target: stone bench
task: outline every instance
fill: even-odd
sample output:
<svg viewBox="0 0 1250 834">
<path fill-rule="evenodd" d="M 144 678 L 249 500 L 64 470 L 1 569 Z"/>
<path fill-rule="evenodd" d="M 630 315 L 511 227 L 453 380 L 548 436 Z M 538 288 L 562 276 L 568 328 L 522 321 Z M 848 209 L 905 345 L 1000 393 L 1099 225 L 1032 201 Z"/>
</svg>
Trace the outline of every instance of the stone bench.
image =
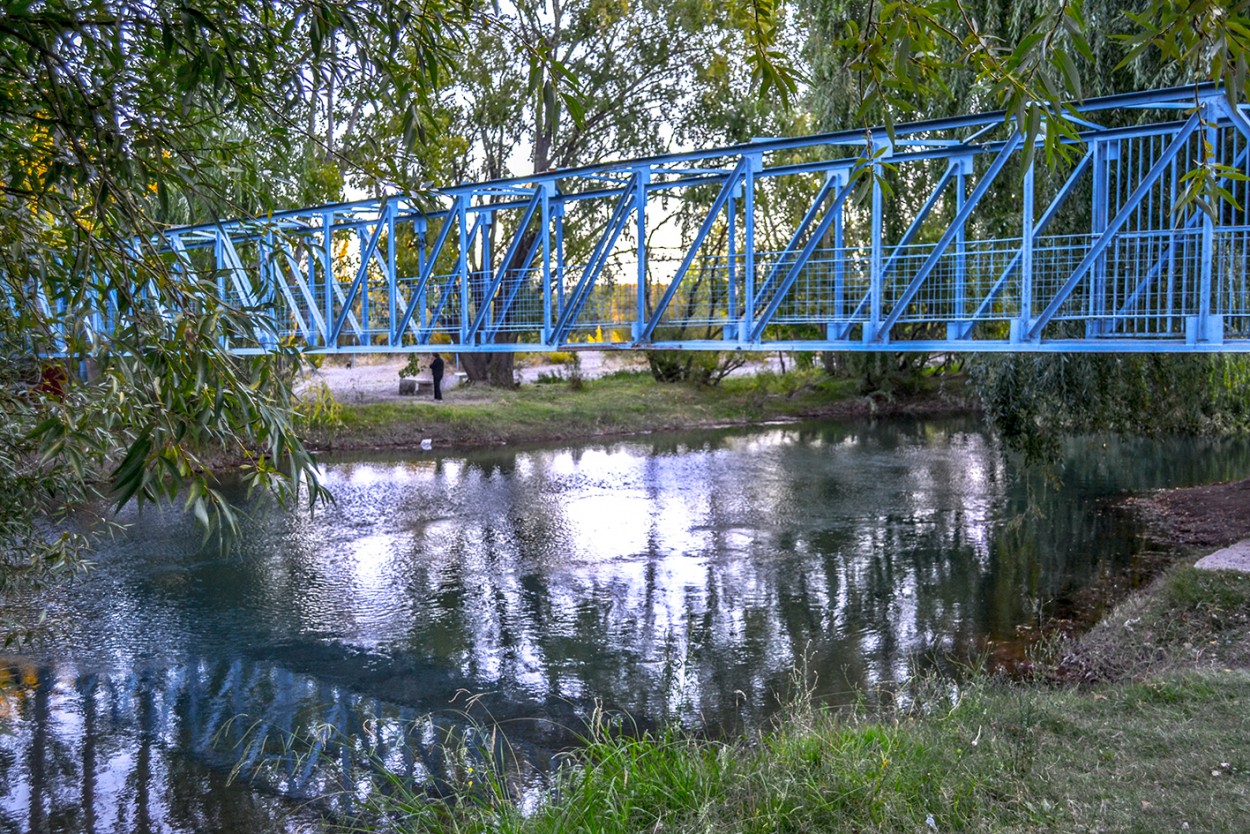
<svg viewBox="0 0 1250 834">
<path fill-rule="evenodd" d="M 430 379 L 401 379 L 399 383 L 399 395 L 404 396 L 419 396 L 423 394 L 432 394 L 433 388 L 433 381 Z"/>
<path fill-rule="evenodd" d="M 419 396 L 423 394 L 433 394 L 433 380 L 426 378 L 407 378 L 399 380 L 399 396 Z M 466 382 L 467 374 L 462 371 L 446 374 L 443 379 L 443 389 Z"/>
</svg>

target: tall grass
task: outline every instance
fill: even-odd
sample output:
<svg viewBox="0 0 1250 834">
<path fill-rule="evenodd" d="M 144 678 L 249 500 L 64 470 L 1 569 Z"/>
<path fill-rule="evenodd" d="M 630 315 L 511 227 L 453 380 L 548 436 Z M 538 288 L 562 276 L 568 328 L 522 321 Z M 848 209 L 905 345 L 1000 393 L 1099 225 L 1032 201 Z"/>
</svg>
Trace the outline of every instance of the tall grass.
<svg viewBox="0 0 1250 834">
<path fill-rule="evenodd" d="M 595 711 L 578 746 L 562 755 L 541 790 L 521 784 L 522 762 L 497 725 L 465 714 L 462 728 L 443 736 L 442 773 L 426 779 L 408 780 L 375 759 L 369 778 L 352 780 L 335 829 L 413 834 L 510 834 L 699 832 L 703 834 L 858 832 L 1167 832 L 1185 830 L 1243 834 L 1250 811 L 1250 614 L 1250 577 L 1180 569 L 1162 578 L 1149 593 L 1125 602 L 1084 640 L 1108 656 L 1134 655 L 1140 643 L 1168 656 L 1169 662 L 1091 689 L 1053 685 L 1042 679 L 1008 681 L 974 671 L 958 682 L 936 675 L 913 679 L 903 697 L 886 697 L 838 709 L 817 704 L 796 673 L 796 694 L 770 728 L 723 741 L 704 738 L 673 728 L 645 731 L 618 716 Z M 323 737 L 318 748 L 327 757 L 333 745 Z M 359 741 L 340 740 L 366 752 Z"/>
</svg>

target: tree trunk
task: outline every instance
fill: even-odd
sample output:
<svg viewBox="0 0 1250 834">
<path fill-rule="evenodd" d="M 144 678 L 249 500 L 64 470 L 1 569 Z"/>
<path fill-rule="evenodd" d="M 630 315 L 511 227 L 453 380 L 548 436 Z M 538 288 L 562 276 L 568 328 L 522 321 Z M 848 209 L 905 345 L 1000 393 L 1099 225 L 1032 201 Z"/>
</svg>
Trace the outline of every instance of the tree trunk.
<svg viewBox="0 0 1250 834">
<path fill-rule="evenodd" d="M 469 381 L 484 383 L 494 386 L 508 388 L 515 387 L 516 383 L 514 376 L 515 355 L 511 353 L 491 353 L 487 354 L 461 353 L 459 357 L 461 367 L 465 372 Z"/>
</svg>

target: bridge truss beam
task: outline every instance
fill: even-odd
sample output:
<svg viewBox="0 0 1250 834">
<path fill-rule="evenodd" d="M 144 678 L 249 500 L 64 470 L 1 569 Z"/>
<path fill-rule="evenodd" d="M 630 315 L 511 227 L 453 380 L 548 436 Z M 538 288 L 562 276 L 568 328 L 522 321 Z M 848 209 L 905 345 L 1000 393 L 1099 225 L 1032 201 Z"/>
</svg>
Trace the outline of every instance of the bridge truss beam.
<svg viewBox="0 0 1250 834">
<path fill-rule="evenodd" d="M 241 353 L 265 351 L 281 340 L 310 351 L 351 353 L 404 351 L 499 352 L 595 347 L 616 349 L 918 351 L 1250 351 L 1250 182 L 1250 119 L 1214 87 L 1186 87 L 1093 99 L 1076 108 L 1083 130 L 1066 163 L 1034 169 L 1025 138 L 1001 112 L 898 125 L 890 138 L 884 130 L 838 132 L 553 171 L 539 175 L 280 213 L 267 218 L 170 229 L 148 247 L 177 268 L 214 276 L 220 297 L 254 312 L 255 332 L 232 334 L 230 348 Z M 1218 184 L 1234 196 L 1206 214 L 1181 198 L 1199 165 L 1226 165 Z"/>
</svg>

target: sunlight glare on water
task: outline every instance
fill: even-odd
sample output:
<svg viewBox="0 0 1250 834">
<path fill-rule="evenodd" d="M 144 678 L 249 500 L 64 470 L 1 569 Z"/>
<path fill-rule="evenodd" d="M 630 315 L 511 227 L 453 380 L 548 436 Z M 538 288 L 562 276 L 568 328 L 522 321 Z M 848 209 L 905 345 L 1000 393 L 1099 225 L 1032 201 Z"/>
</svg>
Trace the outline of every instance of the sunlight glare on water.
<svg viewBox="0 0 1250 834">
<path fill-rule="evenodd" d="M 382 761 L 415 783 L 428 783 L 457 764 L 443 756 L 441 740 L 474 736 L 475 721 L 504 728 L 526 778 L 539 785 L 553 754 L 573 743 L 596 706 L 627 713 L 640 728 L 667 722 L 714 732 L 761 726 L 790 692 L 796 667 L 807 669 L 818 697 L 841 702 L 950 657 L 968 657 L 992 645 L 1012 645 L 1048 604 L 1078 592 L 1103 572 L 1124 569 L 1143 545 L 1136 527 L 1111 501 L 1126 491 L 1228 478 L 1250 469 L 1245 443 L 1072 441 L 1059 490 L 1005 460 L 973 420 L 784 426 L 668 435 L 570 446 L 328 461 L 323 474 L 337 501 L 309 515 L 254 501 L 236 553 L 203 547 L 193 520 L 172 509 L 127 515 L 129 534 L 104 544 L 89 578 L 48 598 L 47 608 L 65 627 L 37 651 L 0 661 L 0 831 L 284 831 L 291 810 L 313 796 L 334 811 L 350 811 L 345 786 L 358 789 L 371 761 Z M 319 747 L 299 747 L 319 728 L 333 731 Z M 242 761 L 250 779 L 227 785 L 229 772 Z M 286 741 L 256 747 L 256 728 Z"/>
</svg>

